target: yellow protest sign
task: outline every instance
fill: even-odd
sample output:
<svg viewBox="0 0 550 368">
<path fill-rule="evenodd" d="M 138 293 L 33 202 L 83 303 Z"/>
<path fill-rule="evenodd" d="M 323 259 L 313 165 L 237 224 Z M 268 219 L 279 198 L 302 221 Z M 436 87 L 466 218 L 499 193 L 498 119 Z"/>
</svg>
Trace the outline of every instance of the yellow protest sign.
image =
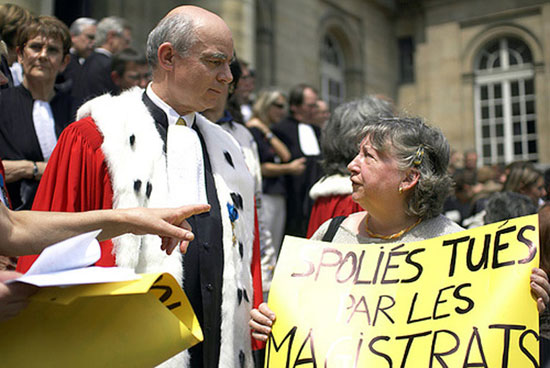
<svg viewBox="0 0 550 368">
<path fill-rule="evenodd" d="M 530 295 L 530 276 L 532 268 L 538 266 L 538 216 L 532 215 L 420 242 L 404 244 L 356 244 L 350 245 L 310 241 L 298 238 L 285 238 L 270 292 L 268 304 L 277 316 L 266 350 L 266 367 L 350 367 L 538 367 L 538 318 L 536 302 Z"/>
<path fill-rule="evenodd" d="M 0 358 L 4 366 L 15 367 L 152 367 L 203 340 L 202 332 L 188 300 L 181 288 L 169 273 L 143 274 L 139 280 L 63 287 L 43 287 L 31 298 L 29 306 L 13 319 L 0 323 Z"/>
</svg>

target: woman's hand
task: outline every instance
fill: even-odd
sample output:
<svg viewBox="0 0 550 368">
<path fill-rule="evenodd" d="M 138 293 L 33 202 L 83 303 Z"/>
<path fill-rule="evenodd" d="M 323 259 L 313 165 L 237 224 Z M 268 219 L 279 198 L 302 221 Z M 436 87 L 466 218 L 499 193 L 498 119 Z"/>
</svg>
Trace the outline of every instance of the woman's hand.
<svg viewBox="0 0 550 368">
<path fill-rule="evenodd" d="M 531 292 L 533 296 L 537 302 L 537 307 L 539 314 L 543 313 L 550 301 L 550 284 L 546 272 L 539 268 L 533 268 L 532 273 L 530 277 L 530 282 Z"/>
<path fill-rule="evenodd" d="M 251 320 L 249 321 L 249 325 L 252 330 L 252 335 L 255 339 L 266 342 L 271 331 L 271 327 L 276 318 L 274 312 L 268 307 L 266 303 L 263 303 L 259 305 L 258 309 L 254 309 L 250 311 L 251 316 Z"/>
<path fill-rule="evenodd" d="M 305 157 L 301 157 L 294 160 L 289 163 L 288 164 L 288 173 L 291 175 L 298 175 L 302 174 L 305 169 L 306 158 Z"/>
</svg>

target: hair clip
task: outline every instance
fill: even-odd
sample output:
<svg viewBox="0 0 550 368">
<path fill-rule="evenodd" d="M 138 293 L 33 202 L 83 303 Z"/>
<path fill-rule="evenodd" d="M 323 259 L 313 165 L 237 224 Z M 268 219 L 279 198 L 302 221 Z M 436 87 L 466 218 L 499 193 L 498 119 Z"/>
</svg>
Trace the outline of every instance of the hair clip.
<svg viewBox="0 0 550 368">
<path fill-rule="evenodd" d="M 415 166 L 419 166 L 422 162 L 424 153 L 424 146 L 421 144 L 418 148 L 415 154 L 414 161 L 413 159 L 413 163 Z"/>
</svg>

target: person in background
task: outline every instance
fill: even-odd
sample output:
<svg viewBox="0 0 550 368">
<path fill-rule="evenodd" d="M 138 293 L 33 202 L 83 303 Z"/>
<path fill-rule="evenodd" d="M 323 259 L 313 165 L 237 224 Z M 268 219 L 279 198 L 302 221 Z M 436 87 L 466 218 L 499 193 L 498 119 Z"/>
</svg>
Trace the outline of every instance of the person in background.
<svg viewBox="0 0 550 368">
<path fill-rule="evenodd" d="M 456 150 L 452 150 L 451 153 L 449 167 L 449 173 L 452 177 L 459 171 L 463 169 L 464 165 L 464 156 L 462 152 Z"/>
<path fill-rule="evenodd" d="M 22 71 L 21 66 L 17 61 L 17 54 L 16 49 L 20 31 L 26 27 L 33 19 L 33 17 L 30 12 L 26 9 L 17 5 L 7 3 L 9 4 L 0 4 L 0 30 L 1 38 L 5 43 L 7 47 L 7 54 L 5 59 L 2 63 L 2 71 L 8 79 L 8 83 L 4 84 L 2 88 L 6 88 L 15 86 L 21 84 L 22 80 Z"/>
<path fill-rule="evenodd" d="M 262 301 L 259 242 L 255 234 L 254 184 L 238 144 L 220 127 L 197 113 L 215 106 L 223 89 L 233 80 L 229 66 L 234 51 L 231 30 L 219 16 L 196 6 L 178 6 L 169 12 L 148 35 L 147 58 L 153 71 L 153 79 L 146 89 L 133 88 L 116 96 L 104 95 L 91 100 L 79 109 L 78 119 L 63 132 L 48 164 L 33 210 L 80 211 L 136 206 L 151 207 L 175 206 L 190 203 L 210 203 L 210 212 L 189 218 L 195 238 L 184 256 L 175 251 L 170 257 L 159 251 L 159 238 L 125 236 L 101 243 L 101 257 L 96 266 L 124 266 L 139 272 L 170 272 L 183 287 L 203 331 L 204 341 L 173 357 L 166 364 L 179 367 L 252 367 L 254 361 L 252 348 L 259 345 L 252 342 L 247 324 L 250 309 Z M 18 270 L 28 269 L 33 261 L 33 256 L 19 258 Z"/>
<path fill-rule="evenodd" d="M 111 79 L 111 67 L 113 55 L 123 50 L 129 46 L 131 42 L 131 29 L 127 22 L 121 17 L 112 16 L 101 19 L 97 25 L 95 39 L 95 49 L 86 60 L 77 79 L 74 84 L 72 93 L 78 106 L 89 99 L 108 92 L 119 93 L 118 89 Z"/>
<path fill-rule="evenodd" d="M 337 107 L 328 122 L 323 129 L 321 137 L 321 149 L 323 156 L 322 164 L 324 176 L 312 186 L 309 195 L 314 202 L 308 226 L 307 237 L 311 237 L 318 228 L 328 219 L 361 211 L 361 207 L 352 200 L 352 184 L 349 179 L 349 172 L 346 167 L 356 155 L 358 142 L 355 142 L 367 124 L 374 119 L 393 116 L 393 106 L 388 102 L 373 96 L 366 96 L 359 99 L 345 103 Z"/>
<path fill-rule="evenodd" d="M 69 29 L 71 37 L 72 45 L 70 49 L 70 60 L 64 71 L 58 75 L 56 82 L 56 86 L 65 91 L 70 92 L 74 83 L 78 76 L 86 59 L 88 58 L 93 51 L 97 21 L 92 18 L 82 17 L 75 20 L 71 25 Z"/>
<path fill-rule="evenodd" d="M 449 145 L 440 130 L 429 126 L 417 118 L 394 118 L 392 119 L 381 119 L 366 126 L 363 132 L 359 152 L 349 165 L 353 190 L 352 198 L 366 211 L 351 214 L 340 223 L 331 239 L 324 238 L 332 220 L 325 222 L 312 237 L 312 239 L 348 244 L 354 243 L 379 245 L 389 243 L 405 243 L 424 240 L 464 230 L 441 214 L 444 200 L 448 194 L 451 180 L 448 175 Z M 264 303 L 251 312 L 250 326 L 253 330 L 253 337 L 266 342 L 276 316 Z M 533 270 L 530 283 L 540 313 L 544 310 L 550 299 L 550 286 L 546 273 L 538 268 Z"/>
<path fill-rule="evenodd" d="M 547 194 L 544 185 L 544 177 L 542 172 L 535 168 L 533 164 L 529 162 L 522 162 L 511 167 L 503 187 L 503 191 L 511 191 L 526 195 L 539 207 L 543 204 L 544 200 L 543 199 Z"/>
<path fill-rule="evenodd" d="M 317 126 L 312 125 L 313 119 L 316 114 L 318 95 L 314 88 L 306 84 L 299 84 L 292 88 L 289 95 L 289 115 L 271 128 L 273 132 L 287 147 L 291 155 L 291 160 L 304 157 L 306 160 L 304 172 L 298 175 L 286 175 L 285 181 L 287 204 L 287 218 L 284 234 L 303 237 L 306 235 L 309 218 L 313 202 L 309 197 L 309 191 L 311 187 L 322 175 L 322 170 L 319 163 L 322 158 L 319 142 L 321 131 Z"/>
<path fill-rule="evenodd" d="M 227 106 L 229 113 L 233 116 L 234 120 L 240 123 L 246 123 L 251 118 L 252 112 L 252 98 L 251 94 L 253 93 L 255 86 L 255 79 L 253 71 L 250 69 L 249 64 L 242 60 L 239 60 L 239 64 L 241 71 L 240 82 L 236 87 L 234 92 L 228 102 Z"/>
<path fill-rule="evenodd" d="M 222 92 L 219 100 L 217 104 L 214 108 L 203 111 L 202 114 L 211 121 L 219 125 L 232 136 L 239 144 L 243 153 L 247 166 L 254 179 L 255 185 L 254 193 L 256 202 L 257 216 L 259 231 L 261 264 L 262 276 L 262 284 L 264 296 L 269 289 L 271 278 L 275 263 L 276 257 L 266 257 L 274 253 L 273 248 L 272 236 L 267 225 L 266 216 L 269 217 L 268 213 L 264 210 L 264 205 L 262 189 L 262 177 L 258 147 L 250 131 L 242 124 L 234 121 L 232 116 L 228 109 L 226 108 L 234 92 L 241 82 L 241 64 L 235 56 L 230 64 L 233 80 Z M 274 260 L 275 261 L 267 263 L 265 259 Z"/>
<path fill-rule="evenodd" d="M 113 56 L 111 78 L 113 82 L 121 92 L 136 86 L 145 89 L 151 80 L 152 75 L 145 56 L 139 52 L 131 48 L 126 48 Z"/>
<path fill-rule="evenodd" d="M 317 107 L 315 115 L 312 123 L 321 129 L 323 129 L 323 128 L 330 118 L 331 114 L 328 104 L 323 100 L 319 99 L 317 102 Z"/>
<path fill-rule="evenodd" d="M 271 280 L 275 263 L 277 258 L 284 234 L 284 230 L 287 210 L 286 198 L 287 194 L 284 177 L 288 175 L 300 175 L 304 172 L 306 159 L 302 157 L 291 160 L 291 154 L 287 147 L 271 130 L 274 124 L 281 120 L 285 114 L 286 100 L 282 92 L 276 89 L 269 89 L 261 92 L 254 105 L 252 116 L 246 125 L 250 130 L 257 144 L 260 158 L 263 184 L 263 205 L 266 218 L 266 225 L 271 232 L 273 245 L 273 253 L 265 254 L 264 263 L 273 265 L 266 276 L 267 280 Z"/>
<path fill-rule="evenodd" d="M 550 168 L 549 168 L 544 171 L 544 177 L 545 189 L 547 194 L 545 199 L 546 201 L 550 201 Z"/>
<path fill-rule="evenodd" d="M 55 17 L 40 16 L 21 31 L 17 47 L 18 59 L 25 72 L 22 84 L 16 87 L 2 90 L 0 95 L 0 155 L 4 160 L 8 188 L 14 209 L 18 210 L 31 208 L 39 181 L 46 167 L 46 163 L 54 148 L 58 137 L 66 126 L 72 121 L 74 115 L 72 98 L 69 94 L 54 89 L 55 80 L 58 74 L 63 71 L 69 60 L 69 50 L 71 43 L 68 28 Z"/>
</svg>

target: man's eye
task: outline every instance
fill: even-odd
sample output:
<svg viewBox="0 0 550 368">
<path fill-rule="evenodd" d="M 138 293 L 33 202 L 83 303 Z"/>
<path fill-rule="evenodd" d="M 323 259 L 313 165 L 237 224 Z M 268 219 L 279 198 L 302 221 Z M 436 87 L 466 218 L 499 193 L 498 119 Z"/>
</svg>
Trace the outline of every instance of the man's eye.
<svg viewBox="0 0 550 368">
<path fill-rule="evenodd" d="M 222 64 L 222 61 L 221 60 L 213 59 L 208 61 L 213 65 L 218 66 Z"/>
</svg>

